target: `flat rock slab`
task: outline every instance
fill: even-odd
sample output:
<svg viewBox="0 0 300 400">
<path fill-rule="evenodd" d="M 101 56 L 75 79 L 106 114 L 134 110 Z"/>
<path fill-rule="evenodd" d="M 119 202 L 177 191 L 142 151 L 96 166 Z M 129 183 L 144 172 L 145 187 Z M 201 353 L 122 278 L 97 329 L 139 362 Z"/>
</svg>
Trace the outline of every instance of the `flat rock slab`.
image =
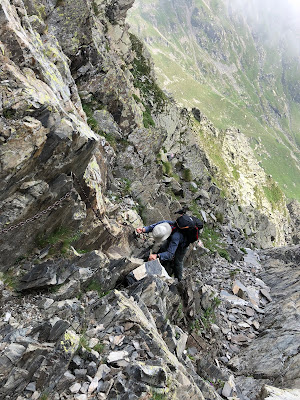
<svg viewBox="0 0 300 400">
<path fill-rule="evenodd" d="M 156 275 L 170 279 L 172 278 L 170 277 L 165 269 L 158 260 L 152 260 L 154 261 L 149 261 L 143 264 L 134 270 L 128 276 L 133 278 L 137 281 L 139 281 L 147 276 Z"/>
</svg>

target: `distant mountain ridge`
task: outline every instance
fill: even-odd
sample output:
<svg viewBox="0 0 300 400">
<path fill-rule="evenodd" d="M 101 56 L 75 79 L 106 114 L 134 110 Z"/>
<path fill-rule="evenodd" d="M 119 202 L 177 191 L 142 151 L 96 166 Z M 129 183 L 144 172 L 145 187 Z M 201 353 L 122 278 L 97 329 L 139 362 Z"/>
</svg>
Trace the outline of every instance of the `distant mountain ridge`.
<svg viewBox="0 0 300 400">
<path fill-rule="evenodd" d="M 226 129 L 232 126 L 239 129 L 251 139 L 252 146 L 259 161 L 267 173 L 271 174 L 288 197 L 300 200 L 300 51 L 297 39 L 298 29 L 296 13 L 291 20 L 283 16 L 282 1 L 266 1 L 262 6 L 258 1 L 254 0 L 246 5 L 242 1 L 212 0 L 157 0 L 150 3 L 145 0 L 136 0 L 135 4 L 129 18 L 131 29 L 145 41 L 154 59 L 160 84 L 175 97 L 176 101 L 188 107 L 198 107 L 220 129 Z M 240 11 L 242 7 L 246 8 L 244 14 Z"/>
</svg>

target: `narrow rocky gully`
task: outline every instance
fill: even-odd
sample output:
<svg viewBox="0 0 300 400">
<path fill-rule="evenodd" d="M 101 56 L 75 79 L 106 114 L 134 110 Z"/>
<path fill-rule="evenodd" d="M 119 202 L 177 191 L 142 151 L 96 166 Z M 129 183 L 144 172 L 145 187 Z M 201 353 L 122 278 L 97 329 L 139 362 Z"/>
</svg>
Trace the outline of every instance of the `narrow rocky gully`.
<svg viewBox="0 0 300 400">
<path fill-rule="evenodd" d="M 0 334 L 0 399 L 7 400 L 218 400 L 300 400 L 300 299 L 299 294 L 300 232 L 300 205 L 296 200 L 289 204 L 282 193 L 274 203 L 265 195 L 275 184 L 255 159 L 249 142 L 239 129 L 218 130 L 199 110 L 182 108 L 157 85 L 152 60 L 142 42 L 130 32 L 125 17 L 134 0 L 1 0 L 0 5 Z M 205 248 L 191 245 L 186 257 L 183 280 L 179 282 L 167 274 L 158 261 L 146 262 L 153 245 L 152 235 L 136 235 L 136 228 L 165 219 L 173 221 L 182 206 L 205 222 L 201 237 Z M 203 148 L 204 140 L 217 152 L 207 155 Z M 231 174 L 233 159 L 242 173 Z M 223 171 L 214 162 L 223 153 Z M 138 278 L 134 281 L 127 276 L 132 273 Z"/>
</svg>

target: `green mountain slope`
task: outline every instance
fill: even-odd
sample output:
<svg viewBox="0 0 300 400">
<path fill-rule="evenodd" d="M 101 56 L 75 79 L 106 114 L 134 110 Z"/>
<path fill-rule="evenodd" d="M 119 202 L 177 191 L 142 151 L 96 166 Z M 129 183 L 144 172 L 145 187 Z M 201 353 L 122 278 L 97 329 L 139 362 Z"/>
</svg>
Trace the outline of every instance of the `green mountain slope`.
<svg viewBox="0 0 300 400">
<path fill-rule="evenodd" d="M 132 30 L 145 41 L 154 59 L 158 79 L 161 86 L 175 98 L 178 103 L 188 107 L 198 107 L 220 130 L 233 126 L 239 129 L 250 138 L 259 161 L 266 171 L 273 176 L 288 197 L 300 199 L 300 77 L 299 48 L 291 45 L 292 30 L 284 31 L 285 23 L 284 18 L 278 19 L 279 1 L 272 2 L 266 0 L 262 13 L 256 0 L 248 3 L 247 15 L 238 11 L 239 3 L 222 0 L 156 0 L 150 3 L 146 0 L 137 0 L 129 18 Z"/>
</svg>

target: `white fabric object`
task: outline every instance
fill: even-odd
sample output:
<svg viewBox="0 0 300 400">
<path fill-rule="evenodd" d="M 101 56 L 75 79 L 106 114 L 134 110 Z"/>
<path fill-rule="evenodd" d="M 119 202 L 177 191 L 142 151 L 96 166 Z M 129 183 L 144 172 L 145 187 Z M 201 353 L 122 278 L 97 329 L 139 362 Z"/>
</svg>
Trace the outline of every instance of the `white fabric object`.
<svg viewBox="0 0 300 400">
<path fill-rule="evenodd" d="M 164 222 L 155 226 L 152 232 L 154 240 L 157 242 L 162 242 L 167 239 L 170 235 L 172 231 L 172 229 L 168 222 Z"/>
</svg>

